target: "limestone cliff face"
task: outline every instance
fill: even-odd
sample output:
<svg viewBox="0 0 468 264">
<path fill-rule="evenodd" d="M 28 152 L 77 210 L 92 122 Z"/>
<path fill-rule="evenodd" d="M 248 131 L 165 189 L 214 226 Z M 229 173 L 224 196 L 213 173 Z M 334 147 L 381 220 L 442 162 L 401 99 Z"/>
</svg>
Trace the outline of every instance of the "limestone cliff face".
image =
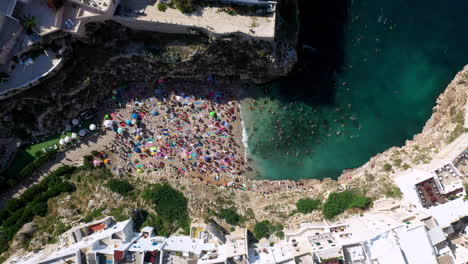
<svg viewBox="0 0 468 264">
<path fill-rule="evenodd" d="M 371 184 L 375 184 L 375 188 L 370 188 L 376 197 L 382 196 L 386 193 L 380 191 L 385 189 L 385 185 L 391 183 L 390 178 L 407 169 L 411 168 L 420 167 L 431 162 L 435 158 L 443 158 L 444 152 L 441 153 L 442 150 L 461 137 L 466 135 L 468 131 L 468 64 L 463 70 L 459 72 L 445 90 L 438 98 L 431 117 L 426 123 L 421 133 L 414 136 L 413 140 L 408 140 L 403 147 L 393 147 L 380 154 L 372 158 L 368 162 L 358 169 L 345 171 L 338 181 L 349 186 L 365 186 Z M 390 170 L 384 170 L 384 164 L 389 164 L 392 166 Z"/>
<path fill-rule="evenodd" d="M 256 83 L 267 82 L 289 73 L 297 62 L 297 30 L 291 30 L 291 24 L 286 25 L 285 20 L 279 19 L 277 27 L 277 40 L 272 42 L 241 39 L 235 36 L 218 39 L 204 35 L 195 31 L 190 35 L 183 35 L 136 31 L 131 30 L 116 23 L 111 22 L 91 24 L 87 27 L 89 37 L 86 41 L 78 40 L 68 37 L 52 38 L 49 44 L 66 41 L 68 48 L 64 54 L 65 64 L 59 73 L 36 87 L 3 101 L 0 105 L 0 125 L 10 128 L 17 134 L 25 138 L 50 134 L 61 128 L 75 116 L 88 107 L 101 103 L 110 96 L 112 90 L 126 83 L 139 82 L 154 83 L 158 78 L 203 79 L 210 75 L 220 76 L 228 78 L 250 80 Z"/>
</svg>

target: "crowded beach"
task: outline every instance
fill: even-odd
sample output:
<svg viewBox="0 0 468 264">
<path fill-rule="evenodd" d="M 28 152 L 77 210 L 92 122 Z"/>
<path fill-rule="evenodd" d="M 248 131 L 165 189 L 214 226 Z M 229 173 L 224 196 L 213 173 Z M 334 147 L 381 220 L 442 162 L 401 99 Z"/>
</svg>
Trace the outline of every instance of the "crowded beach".
<svg viewBox="0 0 468 264">
<path fill-rule="evenodd" d="M 104 161 L 114 173 L 124 175 L 146 173 L 170 168 L 177 174 L 200 179 L 205 181 L 226 182 L 220 180 L 227 177 L 231 179 L 243 174 L 246 167 L 243 154 L 243 146 L 240 140 L 241 134 L 240 115 L 236 97 L 226 85 L 222 85 L 213 78 L 209 78 L 207 82 L 195 85 L 188 83 L 178 83 L 160 79 L 151 87 L 145 84 L 131 84 L 113 90 L 111 103 L 104 113 L 103 128 L 114 131 L 106 134 L 115 137 L 103 152 L 109 153 Z M 96 158 L 93 162 L 95 166 L 100 166 L 100 160 Z"/>
<path fill-rule="evenodd" d="M 217 79 L 210 77 L 203 81 L 187 81 L 160 79 L 152 83 L 133 83 L 124 85 L 113 90 L 108 100 L 93 108 L 97 116 L 97 126 L 93 125 L 79 131 L 80 141 L 76 141 L 77 135 L 63 139 L 60 144 L 63 149 L 71 149 L 64 154 L 67 158 L 60 163 L 77 165 L 81 162 L 76 158 L 89 154 L 92 149 L 95 154 L 92 163 L 95 167 L 104 166 L 117 175 L 131 175 L 152 181 L 165 180 L 175 177 L 181 177 L 208 185 L 221 186 L 269 194 L 286 190 L 303 190 L 313 188 L 314 183 L 309 181 L 292 181 L 288 180 L 278 181 L 258 180 L 255 171 L 246 160 L 246 147 L 242 141 L 242 128 L 238 94 L 241 88 L 239 82 L 232 82 L 227 79 Z M 95 138 L 94 143 L 88 140 L 87 136 Z"/>
</svg>

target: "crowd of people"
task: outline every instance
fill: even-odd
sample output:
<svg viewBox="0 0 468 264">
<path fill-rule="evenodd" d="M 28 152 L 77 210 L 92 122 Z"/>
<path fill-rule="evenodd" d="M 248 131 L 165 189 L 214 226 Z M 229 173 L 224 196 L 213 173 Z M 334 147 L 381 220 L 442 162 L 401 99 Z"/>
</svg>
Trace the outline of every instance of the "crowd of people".
<svg viewBox="0 0 468 264">
<path fill-rule="evenodd" d="M 171 167 L 180 174 L 195 177 L 209 178 L 219 181 L 222 176 L 234 177 L 243 173 L 246 166 L 240 141 L 240 117 L 239 108 L 235 98 L 230 91 L 217 85 L 207 85 L 202 88 L 198 85 L 196 90 L 186 83 L 176 85 L 172 84 L 169 90 L 165 81 L 159 79 L 156 90 L 149 89 L 144 85 L 133 85 L 125 89 L 115 90 L 113 98 L 116 104 L 120 106 L 116 111 L 105 115 L 104 126 L 113 131 L 114 140 L 107 148 L 113 155 L 112 165 L 115 172 L 122 174 L 147 172 Z M 152 90 L 154 94 L 147 94 L 148 90 Z"/>
</svg>

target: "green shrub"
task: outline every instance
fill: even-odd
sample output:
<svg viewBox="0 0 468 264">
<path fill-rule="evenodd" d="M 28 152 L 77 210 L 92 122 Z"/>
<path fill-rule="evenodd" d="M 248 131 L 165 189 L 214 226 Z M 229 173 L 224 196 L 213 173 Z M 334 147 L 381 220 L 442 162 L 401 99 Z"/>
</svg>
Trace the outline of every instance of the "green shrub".
<svg viewBox="0 0 468 264">
<path fill-rule="evenodd" d="M 395 198 L 401 198 L 402 196 L 401 190 L 398 187 L 394 185 L 388 185 L 385 191 L 385 196 Z"/>
<path fill-rule="evenodd" d="M 107 187 L 114 192 L 118 193 L 125 196 L 129 195 L 133 190 L 135 188 L 126 180 L 110 179 L 108 182 L 105 186 Z"/>
<path fill-rule="evenodd" d="M 164 12 L 166 11 L 168 7 L 167 6 L 165 3 L 158 3 L 157 7 L 159 11 Z"/>
<path fill-rule="evenodd" d="M 364 209 L 368 207 L 371 203 L 371 199 L 367 197 L 359 195 L 350 190 L 345 190 L 347 191 L 337 192 L 331 193 L 326 201 L 323 206 L 322 211 L 323 214 L 326 219 L 330 219 L 342 213 L 346 210 L 352 208 L 357 208 Z"/>
<path fill-rule="evenodd" d="M 282 240 L 282 238 L 283 240 L 285 235 L 283 231 L 280 231 L 276 233 L 276 236 L 280 239 Z"/>
<path fill-rule="evenodd" d="M 20 183 L 22 181 L 26 179 L 31 177 L 33 173 L 45 163 L 50 160 L 56 155 L 57 151 L 54 150 L 46 153 L 42 155 L 37 158 L 32 162 L 23 168 L 18 174 L 11 177 L 7 180 L 7 184 L 3 186 L 9 187 L 13 187 Z"/>
<path fill-rule="evenodd" d="M 28 205 L 31 207 L 32 213 L 33 214 L 39 216 L 45 216 L 47 213 L 48 208 L 47 203 L 47 202 L 39 202 Z"/>
<path fill-rule="evenodd" d="M 283 231 L 283 227 L 281 224 L 277 225 L 273 225 L 267 220 L 263 220 L 265 221 L 258 222 L 255 224 L 253 233 L 255 237 L 259 240 L 262 238 L 269 238 L 271 235 L 276 234 L 281 237 L 281 234 L 277 234 Z"/>
<path fill-rule="evenodd" d="M 269 238 L 271 234 L 270 232 L 270 228 L 271 224 L 268 220 L 263 220 L 265 221 L 258 222 L 255 224 L 254 229 L 254 236 L 259 240 L 262 238 Z"/>
<path fill-rule="evenodd" d="M 187 228 L 190 220 L 187 206 L 188 202 L 184 195 L 179 191 L 171 187 L 167 182 L 163 184 L 154 184 L 149 186 L 144 190 L 143 195 L 144 199 L 153 203 L 158 216 L 158 221 L 160 221 L 163 229 L 159 232 L 171 233 L 179 228 Z"/>
<path fill-rule="evenodd" d="M 15 198 L 12 198 L 5 203 L 5 207 L 4 208 L 11 214 L 12 214 L 17 210 L 25 205 L 25 203 L 23 200 Z"/>
<path fill-rule="evenodd" d="M 299 212 L 303 214 L 308 214 L 315 210 L 317 210 L 320 205 L 321 201 L 317 199 L 305 198 L 301 199 L 299 199 L 296 204 L 297 210 Z"/>
<path fill-rule="evenodd" d="M 240 222 L 241 218 L 241 217 L 237 212 L 235 208 L 231 208 L 227 209 L 222 209 L 220 210 L 219 217 L 225 220 L 226 220 L 227 223 L 231 225 L 236 225 Z"/>
<path fill-rule="evenodd" d="M 93 159 L 94 159 L 92 155 L 85 155 L 83 158 L 83 168 L 88 169 L 92 169 L 93 167 Z"/>
<path fill-rule="evenodd" d="M 194 11 L 198 8 L 197 1 L 198 0 L 173 0 L 173 2 L 176 8 L 181 12 L 185 14 L 186 13 L 190 13 Z"/>
<path fill-rule="evenodd" d="M 383 170 L 386 172 L 390 172 L 392 169 L 392 165 L 391 165 L 387 163 L 385 163 L 383 167 Z"/>
</svg>

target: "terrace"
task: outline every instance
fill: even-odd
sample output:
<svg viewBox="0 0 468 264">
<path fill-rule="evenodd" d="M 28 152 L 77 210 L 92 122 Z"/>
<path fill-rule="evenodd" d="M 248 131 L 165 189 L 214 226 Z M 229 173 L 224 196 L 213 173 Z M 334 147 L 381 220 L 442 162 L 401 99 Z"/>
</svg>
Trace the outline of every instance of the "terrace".
<svg viewBox="0 0 468 264">
<path fill-rule="evenodd" d="M 24 86 L 36 80 L 45 75 L 51 71 L 60 64 L 61 60 L 60 58 L 56 58 L 55 54 L 51 51 L 45 51 L 38 56 L 34 58 L 25 58 L 21 60 L 17 63 L 15 68 L 9 73 L 10 76 L 7 82 L 0 83 L 0 93 L 8 91 L 8 90 Z"/>
<path fill-rule="evenodd" d="M 441 190 L 442 193 L 446 193 L 451 192 L 458 189 L 462 187 L 462 184 L 460 176 L 456 168 L 451 164 L 447 164 L 442 167 L 438 169 L 434 170 L 437 176 L 438 182 L 440 184 Z"/>
<path fill-rule="evenodd" d="M 456 189 L 452 191 L 446 193 L 442 193 L 439 188 L 434 178 L 430 178 L 426 180 L 417 184 L 416 185 L 416 189 L 421 202 L 424 208 L 428 208 L 433 206 L 437 206 L 437 205 L 446 203 L 449 199 L 449 198 L 463 191 L 463 188 Z"/>
<path fill-rule="evenodd" d="M 312 248 L 314 251 L 318 250 L 329 249 L 337 246 L 331 233 L 326 233 L 324 234 L 320 234 L 309 237 L 308 238 L 309 242 L 312 246 Z"/>
<path fill-rule="evenodd" d="M 168 33 L 178 27 L 193 27 L 206 29 L 217 34 L 231 34 L 237 32 L 256 37 L 271 39 L 274 37 L 275 29 L 275 15 L 267 16 L 259 16 L 254 12 L 247 14 L 243 14 L 231 15 L 223 11 L 226 8 L 218 7 L 202 7 L 190 14 L 184 14 L 174 8 L 168 8 L 164 12 L 157 9 L 158 2 L 154 0 L 121 0 L 119 7 L 116 12 L 117 17 L 125 18 L 127 23 L 131 23 L 130 17 L 138 21 L 147 21 L 160 23 L 162 25 L 156 26 L 147 25 L 144 30 L 160 30 L 165 25 L 171 25 L 171 27 L 165 27 L 164 31 Z"/>
<path fill-rule="evenodd" d="M 37 22 L 36 29 L 40 35 L 48 34 L 59 29 L 61 25 L 62 21 L 63 8 L 57 10 L 57 11 L 49 7 L 46 0 L 39 1 L 35 0 L 36 1 L 30 1 L 26 3 L 22 2 L 18 2 L 15 9 L 15 17 L 26 17 L 31 16 L 36 18 Z"/>
</svg>

